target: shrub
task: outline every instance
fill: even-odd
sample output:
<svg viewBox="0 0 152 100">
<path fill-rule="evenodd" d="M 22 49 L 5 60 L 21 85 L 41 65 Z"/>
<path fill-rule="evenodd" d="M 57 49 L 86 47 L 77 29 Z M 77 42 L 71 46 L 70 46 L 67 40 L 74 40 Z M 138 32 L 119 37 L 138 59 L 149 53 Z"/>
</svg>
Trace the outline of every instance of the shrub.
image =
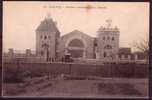
<svg viewBox="0 0 152 100">
<path fill-rule="evenodd" d="M 19 72 L 6 72 L 8 73 L 4 72 L 3 77 L 3 81 L 5 84 L 5 82 L 9 83 L 13 83 L 16 82 L 14 83 L 19 82 L 23 82 L 23 77 L 21 73 Z"/>
</svg>

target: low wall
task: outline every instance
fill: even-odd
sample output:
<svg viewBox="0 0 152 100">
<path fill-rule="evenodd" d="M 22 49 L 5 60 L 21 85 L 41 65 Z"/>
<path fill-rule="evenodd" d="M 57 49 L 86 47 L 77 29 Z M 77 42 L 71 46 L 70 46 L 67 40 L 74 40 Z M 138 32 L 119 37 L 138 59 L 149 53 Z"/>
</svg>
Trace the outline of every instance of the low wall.
<svg viewBox="0 0 152 100">
<path fill-rule="evenodd" d="M 134 78 L 143 78 L 148 77 L 148 65 L 144 64 L 112 64 L 100 65 L 80 64 L 76 64 L 58 63 L 22 63 L 3 63 L 3 71 L 4 77 L 6 77 L 11 74 L 12 76 L 12 73 L 18 73 L 19 75 L 25 73 L 30 73 L 28 74 L 32 76 L 39 75 L 45 75 L 50 74 L 55 75 L 64 73 L 65 74 L 69 74 L 79 76 L 93 76 L 110 77 L 117 77 Z"/>
</svg>

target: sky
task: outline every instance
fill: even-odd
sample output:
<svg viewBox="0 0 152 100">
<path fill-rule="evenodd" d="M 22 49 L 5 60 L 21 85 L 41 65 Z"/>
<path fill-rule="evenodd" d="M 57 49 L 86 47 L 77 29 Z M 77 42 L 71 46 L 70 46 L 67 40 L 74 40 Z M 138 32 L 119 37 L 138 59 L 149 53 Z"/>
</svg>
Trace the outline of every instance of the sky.
<svg viewBox="0 0 152 100">
<path fill-rule="evenodd" d="M 3 4 L 3 51 L 7 51 L 10 47 L 16 50 L 21 50 L 30 49 L 35 50 L 36 44 L 36 33 L 35 31 L 38 26 L 42 20 L 43 21 L 49 14 L 53 20 L 57 22 L 57 26 L 60 32 L 61 32 L 61 36 L 70 32 L 76 29 L 91 36 L 95 37 L 97 36 L 97 32 L 100 27 L 101 26 L 105 26 L 107 25 L 106 20 L 111 18 L 112 22 L 111 24 L 113 28 L 114 27 L 117 26 L 120 30 L 120 40 L 119 46 L 122 47 L 131 47 L 133 51 L 134 50 L 137 50 L 133 47 L 133 43 L 139 41 L 139 42 L 144 38 L 145 38 L 150 35 L 149 34 L 149 3 L 147 2 L 112 2 L 49 2 L 27 1 L 29 2 L 24 1 L 20 2 L 14 1 L 4 1 Z"/>
</svg>

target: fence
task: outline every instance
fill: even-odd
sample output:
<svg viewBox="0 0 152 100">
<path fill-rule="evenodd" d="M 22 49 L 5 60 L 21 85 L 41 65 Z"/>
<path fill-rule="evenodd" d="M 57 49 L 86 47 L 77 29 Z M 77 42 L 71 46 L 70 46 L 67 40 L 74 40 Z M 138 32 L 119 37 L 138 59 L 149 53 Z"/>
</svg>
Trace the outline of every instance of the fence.
<svg viewBox="0 0 152 100">
<path fill-rule="evenodd" d="M 18 76 L 21 76 L 26 73 L 27 75 L 27 72 L 29 76 L 37 76 L 50 75 L 67 74 L 77 76 L 94 76 L 107 77 L 111 77 L 128 78 L 144 78 L 148 77 L 148 65 L 144 64 L 109 64 L 101 65 L 81 64 L 63 63 L 17 63 L 19 62 L 13 63 L 5 63 L 7 62 L 3 63 L 3 73 L 4 79 L 12 79 Z"/>
</svg>

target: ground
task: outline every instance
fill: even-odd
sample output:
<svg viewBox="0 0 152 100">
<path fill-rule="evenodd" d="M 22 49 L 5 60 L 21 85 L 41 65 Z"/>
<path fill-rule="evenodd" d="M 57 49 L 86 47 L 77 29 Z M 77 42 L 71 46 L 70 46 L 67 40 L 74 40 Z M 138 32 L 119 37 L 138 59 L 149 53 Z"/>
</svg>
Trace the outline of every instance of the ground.
<svg viewBox="0 0 152 100">
<path fill-rule="evenodd" d="M 22 83 L 9 83 L 3 84 L 3 96 L 14 96 L 21 97 L 26 96 L 31 97 L 35 96 L 50 97 L 89 97 L 93 98 L 114 97 L 147 97 L 148 95 L 148 79 L 137 79 L 117 78 L 95 78 L 88 79 L 90 78 L 83 80 L 85 79 L 78 80 L 74 79 L 66 79 L 66 80 L 60 77 L 56 78 L 40 77 L 38 78 L 32 78 L 27 79 Z"/>
</svg>

